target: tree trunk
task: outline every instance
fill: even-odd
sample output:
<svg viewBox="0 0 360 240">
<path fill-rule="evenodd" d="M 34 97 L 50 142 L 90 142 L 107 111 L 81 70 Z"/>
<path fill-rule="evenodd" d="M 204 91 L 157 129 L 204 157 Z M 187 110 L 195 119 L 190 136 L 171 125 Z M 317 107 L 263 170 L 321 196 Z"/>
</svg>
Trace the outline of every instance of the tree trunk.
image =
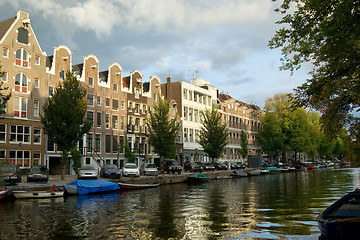
<svg viewBox="0 0 360 240">
<path fill-rule="evenodd" d="M 62 170 L 61 180 L 65 180 L 65 167 L 68 160 L 68 151 L 64 150 L 63 149 L 61 156 L 62 154 L 61 158 Z"/>
</svg>

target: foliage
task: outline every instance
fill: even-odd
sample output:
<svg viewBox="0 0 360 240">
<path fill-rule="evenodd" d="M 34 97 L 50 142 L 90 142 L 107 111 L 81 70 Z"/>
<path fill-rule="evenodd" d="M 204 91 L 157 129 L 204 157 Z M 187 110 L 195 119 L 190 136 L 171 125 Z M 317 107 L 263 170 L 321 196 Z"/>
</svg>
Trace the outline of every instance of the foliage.
<svg viewBox="0 0 360 240">
<path fill-rule="evenodd" d="M 72 149 L 71 152 L 73 162 L 72 167 L 75 172 L 77 172 L 77 171 L 81 166 L 81 158 L 82 154 L 81 151 L 79 151 L 76 147 Z"/>
<path fill-rule="evenodd" d="M 148 126 L 150 144 L 154 147 L 154 151 L 159 155 L 161 159 L 175 159 L 176 155 L 176 140 L 180 126 L 180 122 L 175 121 L 178 117 L 177 113 L 174 120 L 170 118 L 170 112 L 171 106 L 169 101 L 165 100 L 162 96 L 158 96 L 158 100 L 153 106 L 153 111 L 149 110 L 149 117 L 147 120 L 147 128 Z"/>
<path fill-rule="evenodd" d="M 248 140 L 247 136 L 244 131 L 241 131 L 240 138 L 240 146 L 241 144 L 240 154 L 243 159 L 247 157 L 248 155 L 249 149 L 248 145 Z"/>
<path fill-rule="evenodd" d="M 125 157 L 129 158 L 128 159 L 128 162 L 133 163 L 135 163 L 136 157 L 135 153 L 133 152 L 128 144 L 127 138 L 126 138 L 124 143 L 125 153 Z"/>
<path fill-rule="evenodd" d="M 5 111 L 5 110 L 7 102 L 10 98 L 11 96 L 11 92 L 7 94 L 2 93 L 2 91 L 5 91 L 9 89 L 9 87 L 3 87 L 2 75 L 3 77 L 4 72 L 1 71 L 1 64 L 0 67 L 0 115 L 6 112 Z"/>
<path fill-rule="evenodd" d="M 284 0 L 281 5 L 276 11 L 283 15 L 282 19 L 276 23 L 285 25 L 277 31 L 269 43 L 270 48 L 281 48 L 284 61 L 281 69 L 293 71 L 298 69 L 306 62 L 310 62 L 314 68 L 309 73 L 311 78 L 295 90 L 296 103 L 300 106 L 311 107 L 321 112 L 321 121 L 327 135 L 333 136 L 344 128 L 350 129 L 353 138 L 359 139 L 360 120 L 352 114 L 354 110 L 359 110 L 360 98 L 360 32 L 356 30 L 360 28 L 359 16 L 360 12 L 360 1 L 330 0 Z"/>
<path fill-rule="evenodd" d="M 67 72 L 66 77 L 55 90 L 54 94 L 50 97 L 43 107 L 43 115 L 41 115 L 41 120 L 45 132 L 48 136 L 49 141 L 56 143 L 58 147 L 62 150 L 62 158 L 61 162 L 63 166 L 63 171 L 62 178 L 64 178 L 65 172 L 65 165 L 68 160 L 68 153 L 76 146 L 78 141 L 91 129 L 91 123 L 85 120 L 84 119 L 87 107 L 86 91 L 80 84 L 75 75 L 71 72 Z"/>
<path fill-rule="evenodd" d="M 211 110 L 207 109 L 201 113 L 202 117 L 202 122 L 201 120 L 202 125 L 201 129 L 198 134 L 199 139 L 199 143 L 203 148 L 210 158 L 214 161 L 220 157 L 224 151 L 227 144 L 228 131 L 226 125 L 221 123 L 221 117 L 218 113 L 214 106 Z"/>
</svg>

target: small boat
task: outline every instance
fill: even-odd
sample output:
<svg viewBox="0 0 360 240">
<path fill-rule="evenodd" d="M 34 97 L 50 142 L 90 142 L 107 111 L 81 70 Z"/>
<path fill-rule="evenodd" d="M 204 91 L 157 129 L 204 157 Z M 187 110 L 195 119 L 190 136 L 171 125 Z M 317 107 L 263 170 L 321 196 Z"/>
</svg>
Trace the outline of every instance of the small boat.
<svg viewBox="0 0 360 240">
<path fill-rule="evenodd" d="M 305 170 L 304 166 L 300 165 L 296 165 L 295 167 L 295 171 L 301 171 Z"/>
<path fill-rule="evenodd" d="M 248 172 L 247 174 L 244 170 L 234 170 L 230 175 L 233 177 L 246 177 L 248 176 Z"/>
<path fill-rule="evenodd" d="M 77 194 L 88 194 L 106 192 L 115 191 L 120 189 L 119 185 L 117 183 L 101 179 L 97 179 L 99 180 L 76 180 L 72 182 L 65 185 L 64 186 L 65 189 L 68 194 L 76 195 Z"/>
<path fill-rule="evenodd" d="M 281 170 L 279 168 L 275 167 L 268 167 L 264 170 L 268 170 L 270 174 L 282 173 L 281 172 Z"/>
<path fill-rule="evenodd" d="M 314 166 L 309 164 L 309 165 L 306 166 L 307 170 L 314 170 Z"/>
<path fill-rule="evenodd" d="M 40 198 L 48 198 L 61 197 L 64 195 L 64 191 L 61 190 L 61 191 L 56 190 L 56 186 L 54 184 L 51 188 L 51 190 L 45 191 L 26 191 L 20 190 L 12 191 L 12 192 L 17 199 Z"/>
<path fill-rule="evenodd" d="M 318 226 L 321 231 L 323 237 L 327 238 L 328 240 L 337 239 L 358 239 L 360 232 L 360 190 L 356 188 L 356 190 L 345 195 L 341 198 L 335 202 L 326 209 L 321 214 L 317 216 Z"/>
<path fill-rule="evenodd" d="M 122 183 L 118 183 L 118 185 L 120 188 L 121 189 L 137 189 L 150 188 L 154 188 L 159 186 L 160 185 L 159 183 L 147 184 L 138 184 Z"/>
<path fill-rule="evenodd" d="M 5 189 L 1 189 L 0 192 L 0 200 L 4 198 L 8 192 L 8 190 L 6 187 Z"/>
<path fill-rule="evenodd" d="M 207 182 L 209 179 L 209 177 L 203 174 L 197 173 L 199 174 L 193 174 L 189 175 L 188 180 L 191 182 Z"/>
<path fill-rule="evenodd" d="M 261 171 L 262 176 L 263 175 L 265 175 L 270 173 L 269 170 L 263 169 Z"/>
<path fill-rule="evenodd" d="M 247 172 L 248 176 L 259 176 L 260 175 L 262 171 L 259 169 L 251 169 L 253 170 L 248 170 Z"/>
</svg>

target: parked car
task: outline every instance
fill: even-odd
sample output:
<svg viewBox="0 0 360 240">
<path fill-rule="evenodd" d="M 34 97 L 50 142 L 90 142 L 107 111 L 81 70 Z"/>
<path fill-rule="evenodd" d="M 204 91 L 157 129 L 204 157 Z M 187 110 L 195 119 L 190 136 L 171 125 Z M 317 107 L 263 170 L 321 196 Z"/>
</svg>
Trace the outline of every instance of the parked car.
<svg viewBox="0 0 360 240">
<path fill-rule="evenodd" d="M 27 182 L 36 181 L 41 181 L 48 182 L 49 178 L 49 171 L 47 167 L 46 166 L 38 165 L 33 165 L 30 169 L 27 175 Z"/>
<path fill-rule="evenodd" d="M 202 166 L 204 171 L 214 171 L 215 169 L 214 165 L 210 163 L 204 163 Z"/>
<path fill-rule="evenodd" d="M 138 177 L 140 176 L 140 172 L 139 169 L 136 164 L 132 163 L 127 163 L 123 166 L 122 171 L 123 176 L 133 176 Z"/>
<path fill-rule="evenodd" d="M 194 162 L 186 161 L 184 165 L 184 171 L 197 172 L 202 172 L 203 170 L 203 168 L 201 164 L 197 162 Z"/>
<path fill-rule="evenodd" d="M 12 184 L 14 184 L 18 182 L 21 182 L 21 171 L 18 165 L 10 164 L 12 165 L 6 165 L 2 166 L 1 171 L 1 178 L 4 182 Z"/>
<path fill-rule="evenodd" d="M 214 164 L 215 168 L 215 169 L 220 170 L 228 170 L 228 167 L 223 163 L 216 163 Z"/>
<path fill-rule="evenodd" d="M 162 164 L 162 172 L 169 173 L 176 173 L 181 174 L 182 168 L 177 162 L 178 161 L 174 160 L 168 159 L 170 160 L 164 160 Z"/>
<path fill-rule="evenodd" d="M 157 167 L 153 164 L 149 163 L 144 163 L 140 168 L 140 173 L 143 175 L 157 176 L 158 175 L 158 171 Z"/>
<path fill-rule="evenodd" d="M 231 170 L 235 170 L 240 169 L 240 165 L 236 163 L 231 162 L 230 164 L 230 168 Z"/>
<path fill-rule="evenodd" d="M 98 177 L 98 171 L 94 166 L 86 164 L 86 165 L 81 166 L 78 171 L 78 179 L 91 178 L 97 179 Z"/>
<path fill-rule="evenodd" d="M 114 164 L 107 164 L 103 166 L 100 171 L 100 177 L 105 178 L 111 178 L 113 179 L 122 177 L 121 176 L 121 170 Z"/>
</svg>

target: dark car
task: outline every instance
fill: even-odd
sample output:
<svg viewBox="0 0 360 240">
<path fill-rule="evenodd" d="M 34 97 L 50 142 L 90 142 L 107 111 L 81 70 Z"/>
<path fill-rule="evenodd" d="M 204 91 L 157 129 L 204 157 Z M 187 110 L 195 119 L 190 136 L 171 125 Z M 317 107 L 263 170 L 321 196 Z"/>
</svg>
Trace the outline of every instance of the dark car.
<svg viewBox="0 0 360 240">
<path fill-rule="evenodd" d="M 240 165 L 236 163 L 230 163 L 230 169 L 232 170 L 236 170 L 240 169 Z"/>
<path fill-rule="evenodd" d="M 41 181 L 48 182 L 49 178 L 49 171 L 47 167 L 46 166 L 38 165 L 33 165 L 29 171 L 27 176 L 27 180 L 28 182 L 35 181 Z"/>
<path fill-rule="evenodd" d="M 176 173 L 181 174 L 182 168 L 177 162 L 176 160 L 164 160 L 162 164 L 162 169 L 161 167 L 162 172 L 169 173 Z"/>
<path fill-rule="evenodd" d="M 202 166 L 204 171 L 214 171 L 215 169 L 214 165 L 210 163 L 204 163 Z"/>
<path fill-rule="evenodd" d="M 226 164 L 222 163 L 215 163 L 214 165 L 216 170 L 228 170 L 228 166 L 227 168 Z"/>
<path fill-rule="evenodd" d="M 184 165 L 184 171 L 197 172 L 202 172 L 203 170 L 203 168 L 201 164 L 197 162 L 194 162 L 186 161 Z"/>
<path fill-rule="evenodd" d="M 18 182 L 21 182 L 21 171 L 18 165 L 6 165 L 1 168 L 1 178 L 4 182 L 12 184 L 14 184 Z"/>
<path fill-rule="evenodd" d="M 100 177 L 105 178 L 111 178 L 113 179 L 122 177 L 121 176 L 121 172 L 115 164 L 105 164 L 100 171 Z"/>
</svg>

